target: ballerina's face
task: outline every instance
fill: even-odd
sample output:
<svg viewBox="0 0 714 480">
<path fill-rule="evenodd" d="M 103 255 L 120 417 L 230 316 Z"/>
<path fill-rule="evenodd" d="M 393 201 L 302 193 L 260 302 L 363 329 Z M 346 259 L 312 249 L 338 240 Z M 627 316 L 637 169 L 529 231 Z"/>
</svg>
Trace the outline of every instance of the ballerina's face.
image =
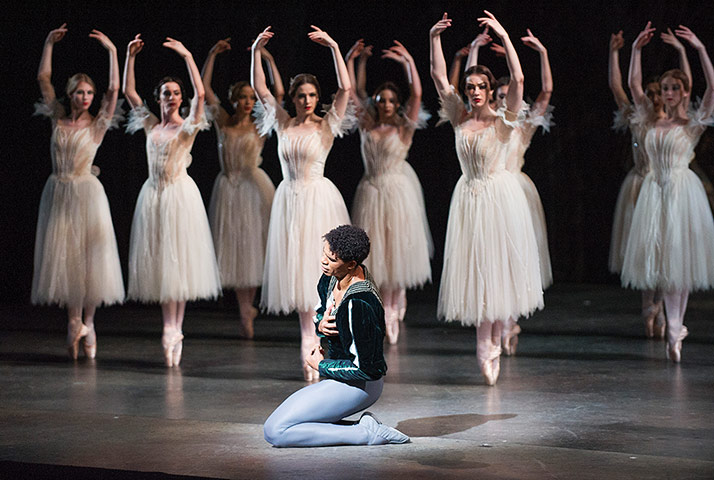
<svg viewBox="0 0 714 480">
<path fill-rule="evenodd" d="M 663 110 L 663 105 L 660 84 L 657 82 L 651 82 L 646 85 L 645 93 L 652 103 L 654 108 L 655 112 L 659 112 Z"/>
<path fill-rule="evenodd" d="M 73 110 L 80 111 L 84 111 L 88 110 L 92 103 L 95 94 L 94 89 L 89 83 L 82 81 L 77 84 L 76 89 L 71 94 L 71 105 Z"/>
<path fill-rule="evenodd" d="M 235 110 L 244 114 L 248 114 L 252 111 L 256 101 L 255 93 L 252 87 L 247 85 L 240 89 L 234 105 Z"/>
<path fill-rule="evenodd" d="M 319 99 L 316 87 L 310 83 L 304 83 L 298 87 L 292 99 L 298 114 L 309 115 L 314 113 L 316 107 Z"/>
<path fill-rule="evenodd" d="M 491 91 L 488 79 L 484 74 L 472 74 L 467 77 L 465 84 L 465 94 L 472 108 L 481 108 L 488 105 Z"/>
<path fill-rule="evenodd" d="M 502 85 L 496 89 L 495 99 L 495 103 L 497 108 L 505 105 L 507 95 L 509 90 L 509 85 Z"/>
<path fill-rule="evenodd" d="M 380 120 L 384 121 L 394 116 L 396 113 L 400 105 L 396 93 L 390 89 L 384 89 L 375 96 L 375 100 Z"/>
<path fill-rule="evenodd" d="M 684 99 L 689 94 L 684 91 L 684 86 L 682 81 L 671 76 L 668 76 L 661 80 L 661 94 L 664 105 L 671 109 L 677 107 Z"/>
<path fill-rule="evenodd" d="M 162 110 L 169 111 L 169 112 L 179 108 L 182 102 L 182 96 L 181 89 L 178 83 L 169 81 L 161 85 L 159 96 L 159 100 Z"/>
</svg>

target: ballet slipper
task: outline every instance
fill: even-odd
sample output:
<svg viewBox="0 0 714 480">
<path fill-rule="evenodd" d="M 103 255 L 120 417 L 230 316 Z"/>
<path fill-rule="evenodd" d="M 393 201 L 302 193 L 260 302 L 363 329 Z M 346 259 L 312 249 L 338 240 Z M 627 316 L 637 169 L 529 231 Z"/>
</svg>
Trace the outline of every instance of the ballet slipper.
<svg viewBox="0 0 714 480">
<path fill-rule="evenodd" d="M 79 344 L 82 338 L 86 336 L 89 332 L 89 328 L 81 322 L 72 322 L 68 328 L 67 346 L 69 357 L 75 360 L 78 358 L 79 348 Z"/>
<path fill-rule="evenodd" d="M 254 335 L 254 319 L 257 317 L 258 311 L 255 307 L 251 306 L 249 310 L 245 312 L 241 311 L 240 318 L 241 316 L 241 323 L 239 327 L 239 337 L 247 339 L 253 339 Z"/>
<path fill-rule="evenodd" d="M 503 352 L 508 356 L 515 355 L 517 347 L 519 337 L 518 336 L 521 332 L 520 326 L 516 324 L 510 329 L 506 332 L 504 331 L 504 335 L 502 339 Z"/>
<path fill-rule="evenodd" d="M 489 353 L 487 357 L 478 359 L 481 372 L 487 385 L 491 386 L 495 385 L 496 382 L 500 373 L 500 363 L 501 347 L 495 346 L 491 346 Z"/>
<path fill-rule="evenodd" d="M 174 332 L 173 334 L 169 333 L 165 333 L 162 338 L 162 343 L 164 354 L 165 364 L 168 368 L 176 365 L 178 365 L 174 363 L 174 351 L 177 344 L 183 340 L 183 334 L 180 332 Z M 180 362 L 180 355 L 179 360 Z"/>
<path fill-rule="evenodd" d="M 675 342 L 672 344 L 667 343 L 666 348 L 666 354 L 667 358 L 671 360 L 675 363 L 681 363 L 681 358 L 682 342 L 688 335 L 688 331 L 687 327 L 683 325 L 677 338 Z"/>
<path fill-rule="evenodd" d="M 403 321 L 406 312 L 407 306 L 406 293 L 405 289 L 401 289 L 398 295 L 398 317 L 399 321 Z"/>
<path fill-rule="evenodd" d="M 386 326 L 386 336 L 389 344 L 393 345 L 397 343 L 399 334 L 399 324 L 398 311 L 392 310 L 388 315 Z"/>
<path fill-rule="evenodd" d="M 371 412 L 365 411 L 361 416 L 357 424 L 366 429 L 369 435 L 368 445 L 401 444 L 410 442 L 409 437 L 396 429 L 385 425 Z"/>
<path fill-rule="evenodd" d="M 87 327 L 87 333 L 85 337 L 83 346 L 85 354 L 89 359 L 95 359 L 96 355 L 97 346 L 96 339 L 96 334 L 93 324 L 91 327 Z"/>
<path fill-rule="evenodd" d="M 653 338 L 654 334 L 654 325 L 655 319 L 658 313 L 658 309 L 656 305 L 651 305 L 643 311 L 642 315 L 645 326 L 645 332 L 647 338 Z"/>
<path fill-rule="evenodd" d="M 172 364 L 175 368 L 179 366 L 182 358 L 183 336 L 182 332 L 179 332 L 180 339 L 173 347 Z"/>
<path fill-rule="evenodd" d="M 657 312 L 656 319 L 654 329 L 654 335 L 656 338 L 665 339 L 666 324 L 666 320 L 665 316 L 664 307 L 662 304 L 659 304 L 658 314 Z"/>
</svg>

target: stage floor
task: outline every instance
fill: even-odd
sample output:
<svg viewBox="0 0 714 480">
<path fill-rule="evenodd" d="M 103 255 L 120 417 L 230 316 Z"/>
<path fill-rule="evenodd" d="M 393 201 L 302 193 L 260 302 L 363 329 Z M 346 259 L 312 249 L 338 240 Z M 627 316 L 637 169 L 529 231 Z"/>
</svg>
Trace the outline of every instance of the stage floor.
<svg viewBox="0 0 714 480">
<path fill-rule="evenodd" d="M 317 479 L 387 478 L 570 479 L 712 479 L 714 470 L 714 293 L 692 295 L 685 321 L 691 333 L 684 343 L 682 364 L 674 365 L 664 358 L 664 341 L 644 339 L 637 292 L 602 285 L 556 285 L 546 293 L 546 309 L 523 321 L 517 357 L 501 357 L 501 377 L 494 388 L 484 384 L 475 359 L 476 330 L 435 321 L 435 288 L 413 293 L 399 345 L 384 347 L 389 369 L 382 398 L 370 409 L 384 422 L 411 436 L 411 444 L 367 447 L 333 447 L 302 449 L 277 449 L 264 442 L 261 425 L 273 409 L 292 392 L 304 386 L 298 362 L 299 331 L 296 317 L 260 317 L 256 322 L 256 339 L 251 341 L 237 339 L 237 312 L 233 300 L 189 305 L 185 323 L 184 357 L 180 369 L 164 368 L 160 342 L 161 320 L 159 307 L 132 305 L 102 309 L 97 313 L 98 351 L 97 361 L 67 361 L 64 344 L 66 320 L 59 308 L 5 307 L 0 308 L 0 476 L 6 478 L 171 478 L 175 476 L 260 479 L 312 478 Z"/>
</svg>

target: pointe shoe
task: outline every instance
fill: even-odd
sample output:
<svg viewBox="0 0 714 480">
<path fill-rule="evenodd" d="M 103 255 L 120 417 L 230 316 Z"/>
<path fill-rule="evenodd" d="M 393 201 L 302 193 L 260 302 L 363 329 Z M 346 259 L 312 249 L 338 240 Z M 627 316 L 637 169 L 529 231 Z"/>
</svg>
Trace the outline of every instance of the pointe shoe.
<svg viewBox="0 0 714 480">
<path fill-rule="evenodd" d="M 399 294 L 398 305 L 398 317 L 399 321 L 403 321 L 406 311 L 407 307 L 406 294 L 405 290 L 401 290 Z"/>
<path fill-rule="evenodd" d="M 257 317 L 258 311 L 256 308 L 251 306 L 249 311 L 245 313 L 241 312 L 241 323 L 239 327 L 239 337 L 247 339 L 253 339 L 254 335 L 254 319 Z"/>
<path fill-rule="evenodd" d="M 96 333 L 93 325 L 91 328 L 87 327 L 87 334 L 85 337 L 83 345 L 85 354 L 89 359 L 95 359 L 96 355 L 97 346 Z"/>
<path fill-rule="evenodd" d="M 173 348 L 173 355 L 172 362 L 174 367 L 178 367 L 180 364 L 182 356 L 183 339 L 183 335 L 181 332 L 181 340 L 177 342 Z"/>
<path fill-rule="evenodd" d="M 507 334 L 503 336 L 502 342 L 503 352 L 508 356 L 515 355 L 519 338 L 518 336 L 521 332 L 520 326 L 516 324 Z"/>
<path fill-rule="evenodd" d="M 682 342 L 688 335 L 688 330 L 686 326 L 682 326 L 680 333 L 676 341 L 671 345 L 667 341 L 666 348 L 666 354 L 667 358 L 671 360 L 675 363 L 681 363 L 681 358 Z"/>
<path fill-rule="evenodd" d="M 87 326 L 80 322 L 78 327 L 74 326 L 70 327 L 68 334 L 67 349 L 68 347 L 68 354 L 70 358 L 75 360 L 78 358 L 79 348 L 79 344 L 82 338 L 86 336 L 89 332 Z"/>
<path fill-rule="evenodd" d="M 500 363 L 501 347 L 492 347 L 488 357 L 484 359 L 479 359 L 479 365 L 486 384 L 492 386 L 496 384 L 500 371 Z"/>
<path fill-rule="evenodd" d="M 174 353 L 176 345 L 182 342 L 183 338 L 183 334 L 180 332 L 176 332 L 172 335 L 164 334 L 162 338 L 162 344 L 164 353 L 165 363 L 167 367 L 177 366 L 179 364 L 175 362 L 174 357 Z M 180 352 L 178 360 L 180 361 Z"/>
<path fill-rule="evenodd" d="M 398 312 L 394 311 L 390 313 L 390 317 L 386 326 L 386 337 L 389 344 L 392 345 L 396 344 L 398 342 L 399 332 L 399 325 Z"/>
<path fill-rule="evenodd" d="M 666 320 L 663 306 L 660 306 L 656 318 L 654 328 L 654 335 L 656 338 L 665 339 L 666 324 Z"/>
<path fill-rule="evenodd" d="M 410 442 L 410 438 L 406 435 L 394 428 L 382 424 L 371 412 L 365 411 L 359 419 L 358 424 L 366 429 L 369 433 L 368 445 L 401 444 Z"/>
<path fill-rule="evenodd" d="M 642 315 L 645 327 L 645 333 L 647 338 L 654 338 L 654 325 L 655 319 L 658 313 L 659 309 L 656 305 L 651 305 L 644 311 L 643 311 Z"/>
</svg>

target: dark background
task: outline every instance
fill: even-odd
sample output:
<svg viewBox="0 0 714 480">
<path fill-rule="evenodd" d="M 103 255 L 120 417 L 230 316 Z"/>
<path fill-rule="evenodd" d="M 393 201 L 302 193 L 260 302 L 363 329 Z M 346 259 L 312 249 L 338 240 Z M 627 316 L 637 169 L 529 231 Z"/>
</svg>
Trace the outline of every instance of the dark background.
<svg viewBox="0 0 714 480">
<path fill-rule="evenodd" d="M 2 35 L 4 103 L 2 154 L 2 303 L 29 303 L 36 218 L 41 191 L 51 168 L 49 151 L 50 121 L 32 115 L 32 104 L 40 97 L 36 74 L 45 36 L 66 21 L 70 32 L 54 49 L 53 80 L 58 96 L 62 96 L 67 77 L 81 70 L 94 78 L 100 95 L 107 86 L 107 53 L 97 42 L 86 37 L 93 27 L 105 32 L 116 44 L 122 69 L 127 41 L 140 32 L 146 44 L 137 61 L 137 90 L 158 113 L 150 92 L 163 75 L 178 75 L 188 81 L 184 64 L 176 54 L 160 46 L 165 36 L 177 37 L 192 52 L 200 68 L 211 46 L 219 39 L 230 36 L 234 50 L 218 57 L 212 86 L 223 99 L 230 83 L 248 78 L 250 57 L 246 49 L 256 34 L 270 24 L 276 34 L 268 46 L 275 57 L 286 87 L 290 77 L 302 72 L 315 73 L 321 82 L 325 102 L 337 86 L 329 50 L 307 40 L 310 23 L 322 27 L 339 43 L 343 55 L 358 37 L 380 50 L 389 46 L 393 38 L 402 41 L 416 59 L 424 87 L 424 105 L 435 117 L 439 103 L 429 73 L 428 29 L 447 11 L 455 23 L 442 37 L 447 62 L 480 31 L 476 21 L 484 7 L 494 13 L 514 39 L 526 77 L 526 95 L 535 98 L 540 88 L 539 55 L 517 40 L 530 27 L 549 50 L 555 86 L 552 102 L 556 125 L 548 135 L 537 134 L 527 155 L 525 169 L 539 188 L 547 218 L 555 282 L 615 283 L 618 279 L 606 271 L 612 215 L 619 186 L 630 166 L 628 137 L 612 132 L 610 126 L 615 105 L 606 82 L 609 34 L 623 28 L 626 42 L 620 56 L 625 82 L 631 42 L 649 19 L 659 29 L 687 24 L 714 53 L 711 3 L 704 1 L 493 1 L 489 2 L 333 1 L 289 1 L 93 2 L 58 1 L 18 3 L 3 21 Z M 126 268 L 132 214 L 137 195 L 147 175 L 144 134 L 130 136 L 118 130 L 108 132 L 94 162 L 102 169 L 99 177 L 109 198 L 122 264 Z M 453 145 L 453 132 L 449 126 L 435 127 L 433 118 L 428 129 L 416 133 L 409 159 L 422 181 L 428 214 L 435 242 L 434 283 L 439 280 L 449 201 L 460 172 Z M 336 140 L 325 173 L 338 186 L 349 208 L 362 171 L 358 134 Z M 214 131 L 200 133 L 193 149 L 193 163 L 189 170 L 208 203 L 214 178 L 219 170 Z M 644 51 L 644 76 L 648 77 L 679 65 L 676 52 L 657 38 Z M 395 63 L 373 57 L 368 66 L 368 90 L 389 78 L 406 88 L 401 70 Z M 266 142 L 263 167 L 277 185 L 281 177 L 274 137 Z M 714 174 L 711 132 L 706 133 L 698 150 L 698 164 L 712 178 Z M 504 61 L 482 48 L 479 63 L 490 66 L 497 77 L 507 73 Z M 701 95 L 705 87 L 697 55 L 688 47 L 694 78 L 694 96 Z"/>
</svg>

